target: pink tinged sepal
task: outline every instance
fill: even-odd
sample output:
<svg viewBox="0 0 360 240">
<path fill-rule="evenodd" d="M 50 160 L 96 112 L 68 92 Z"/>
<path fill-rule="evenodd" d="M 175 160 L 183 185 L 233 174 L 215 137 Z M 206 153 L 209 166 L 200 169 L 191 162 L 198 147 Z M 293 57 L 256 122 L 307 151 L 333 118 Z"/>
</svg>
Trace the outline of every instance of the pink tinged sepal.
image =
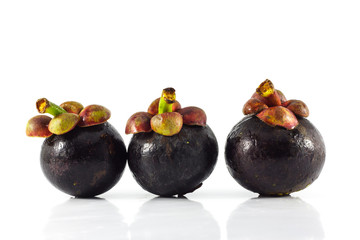
<svg viewBox="0 0 360 240">
<path fill-rule="evenodd" d="M 288 109 L 284 107 L 280 106 L 274 106 L 276 107 L 272 107 L 265 109 L 256 115 L 258 118 L 267 124 L 274 127 L 276 126 L 280 126 L 285 128 L 289 130 L 293 129 L 298 125 L 298 121 L 295 115 Z"/>
<path fill-rule="evenodd" d="M 69 113 L 72 113 L 79 114 L 84 107 L 83 106 L 81 103 L 74 101 L 68 101 L 63 103 L 59 106 L 61 107 Z"/>
<path fill-rule="evenodd" d="M 78 123 L 80 119 L 79 115 L 71 113 L 61 113 L 53 118 L 49 123 L 48 130 L 54 134 L 59 135 L 60 135 L 64 134 L 70 131 L 75 128 L 75 127 Z"/>
<path fill-rule="evenodd" d="M 166 113 L 158 114 L 152 117 L 150 122 L 152 130 L 159 134 L 166 136 L 172 136 L 180 132 L 182 128 L 183 122 L 183 118 L 181 114 L 177 112 L 164 112 Z"/>
<path fill-rule="evenodd" d="M 296 115 L 302 117 L 308 117 L 309 115 L 309 110 L 306 104 L 300 100 L 289 100 L 285 102 L 281 105 L 283 106 L 290 110 Z"/>
<path fill-rule="evenodd" d="M 133 134 L 141 132 L 150 132 L 152 131 L 150 121 L 153 116 L 150 113 L 146 112 L 138 112 L 134 114 L 128 119 L 125 130 L 126 135 L 127 134 Z"/>
<path fill-rule="evenodd" d="M 268 106 L 258 99 L 254 98 L 250 98 L 245 104 L 243 108 L 243 112 L 245 115 L 254 114 L 258 113 L 267 108 L 268 108 Z"/>
<path fill-rule="evenodd" d="M 279 94 L 278 94 L 276 90 L 275 89 L 274 93 L 267 97 L 264 97 L 260 95 L 256 92 L 253 94 L 251 98 L 254 98 L 259 100 L 265 104 L 270 107 L 275 106 L 280 106 L 281 104 L 281 98 Z"/>
<path fill-rule="evenodd" d="M 29 120 L 26 127 L 26 135 L 30 137 L 48 137 L 52 135 L 48 128 L 49 122 L 50 122 L 52 118 L 48 116 L 44 115 L 37 115 Z"/>
<path fill-rule="evenodd" d="M 80 119 L 78 126 L 82 127 L 86 127 L 101 124 L 107 121 L 111 116 L 111 111 L 105 107 L 104 107 L 100 105 L 90 105 L 86 107 L 79 113 Z"/>
<path fill-rule="evenodd" d="M 205 112 L 200 108 L 191 106 L 192 107 L 187 107 L 177 110 L 177 112 L 181 114 L 183 118 L 183 124 L 190 125 L 206 126 L 207 117 Z"/>
<path fill-rule="evenodd" d="M 286 97 L 285 96 L 280 90 L 276 89 L 276 91 L 278 95 L 280 98 L 281 103 L 283 103 L 287 101 Z"/>
</svg>

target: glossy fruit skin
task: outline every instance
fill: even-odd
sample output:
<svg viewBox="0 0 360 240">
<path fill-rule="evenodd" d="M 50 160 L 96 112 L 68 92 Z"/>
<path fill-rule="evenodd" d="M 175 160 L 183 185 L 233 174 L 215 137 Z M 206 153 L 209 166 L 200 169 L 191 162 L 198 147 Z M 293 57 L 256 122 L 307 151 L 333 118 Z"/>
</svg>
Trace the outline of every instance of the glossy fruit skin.
<svg viewBox="0 0 360 240">
<path fill-rule="evenodd" d="M 128 149 L 129 155 L 129 159 L 128 163 L 134 177 L 142 188 L 154 194 L 162 196 L 182 195 L 191 192 L 200 187 L 203 181 L 210 175 L 214 168 L 217 160 L 218 152 L 218 144 L 215 136 L 209 126 L 190 126 L 184 125 L 178 134 L 171 136 L 164 136 L 154 132 L 142 133 L 138 133 L 133 136 Z"/>
<path fill-rule="evenodd" d="M 77 127 L 68 133 L 61 135 L 53 135 L 45 140 L 43 143 L 40 157 L 41 167 L 47 179 L 58 189 L 72 196 L 83 198 L 93 197 L 109 190 L 120 180 L 126 164 L 127 156 L 126 148 L 122 138 L 115 128 L 107 122 L 99 125 L 88 127 Z"/>
<path fill-rule="evenodd" d="M 311 122 L 304 118 L 298 117 L 299 124 L 294 130 L 287 130 L 281 127 L 271 127 L 263 122 L 255 116 L 248 116 L 235 125 L 228 136 L 225 148 L 225 158 L 228 169 L 233 178 L 242 186 L 251 191 L 264 195 L 272 195 L 276 196 L 287 195 L 293 192 L 302 190 L 317 179 L 323 167 L 325 160 L 325 147 L 324 142 L 319 132 Z"/>
</svg>

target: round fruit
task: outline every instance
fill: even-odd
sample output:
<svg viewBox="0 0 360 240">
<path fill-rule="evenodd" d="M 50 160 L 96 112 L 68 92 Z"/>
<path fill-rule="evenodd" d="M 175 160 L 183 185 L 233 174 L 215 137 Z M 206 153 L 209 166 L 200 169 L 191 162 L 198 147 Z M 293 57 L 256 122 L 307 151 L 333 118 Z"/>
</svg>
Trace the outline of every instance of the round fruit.
<svg viewBox="0 0 360 240">
<path fill-rule="evenodd" d="M 106 122 L 98 125 L 87 127 L 76 127 L 70 132 L 60 135 L 53 135 L 44 140 L 41 151 L 41 167 L 47 179 L 58 189 L 70 195 L 77 197 L 92 197 L 98 195 L 107 191 L 115 185 L 121 177 L 126 164 L 127 155 L 125 145 L 120 135 L 110 123 Z"/>
<path fill-rule="evenodd" d="M 165 88 L 162 92 L 161 98 L 152 102 L 149 108 L 148 112 L 138 112 L 132 115 L 127 122 L 125 134 L 134 134 L 129 145 L 129 165 L 134 177 L 141 187 L 150 192 L 162 196 L 183 195 L 187 193 L 192 192 L 201 186 L 203 181 L 208 178 L 215 166 L 218 154 L 218 145 L 214 134 L 210 128 L 206 123 L 207 118 L 205 113 L 201 108 L 195 107 L 189 107 L 181 108 L 180 102 L 176 101 L 175 89 L 171 88 Z"/>
<path fill-rule="evenodd" d="M 293 192 L 302 190 L 315 181 L 318 177 L 323 167 L 325 160 L 325 147 L 324 142 L 319 132 L 312 123 L 304 118 L 309 115 L 309 111 L 305 103 L 299 100 L 291 100 L 287 101 L 284 95 L 280 91 L 276 90 L 270 80 L 265 80 L 255 92 L 250 100 L 245 103 L 243 110 L 244 114 L 249 115 L 242 120 L 233 128 L 228 136 L 225 148 L 225 157 L 227 166 L 230 173 L 237 182 L 248 190 L 264 195 L 277 196 L 281 196 L 288 195 Z"/>
<path fill-rule="evenodd" d="M 265 124 L 255 116 L 246 117 L 235 126 L 230 133 L 227 139 L 225 150 L 226 162 L 230 172 L 237 182 L 247 189 L 265 195 L 287 195 L 293 192 L 301 190 L 308 186 L 319 176 L 325 161 L 325 146 L 322 138 L 319 132 L 310 121 L 303 118 L 299 118 L 299 125 L 293 130 L 289 131 L 280 127 L 272 127 Z"/>
<path fill-rule="evenodd" d="M 134 134 L 131 140 L 128 151 L 129 153 L 129 166 L 136 180 L 142 188 L 154 194 L 162 196 L 183 195 L 193 191 L 200 187 L 203 181 L 210 175 L 214 168 L 217 160 L 218 150 L 218 145 L 215 136 L 209 126 L 193 126 L 183 125 L 181 130 L 178 134 L 171 136 L 166 136 L 153 132 L 143 132 Z"/>
</svg>

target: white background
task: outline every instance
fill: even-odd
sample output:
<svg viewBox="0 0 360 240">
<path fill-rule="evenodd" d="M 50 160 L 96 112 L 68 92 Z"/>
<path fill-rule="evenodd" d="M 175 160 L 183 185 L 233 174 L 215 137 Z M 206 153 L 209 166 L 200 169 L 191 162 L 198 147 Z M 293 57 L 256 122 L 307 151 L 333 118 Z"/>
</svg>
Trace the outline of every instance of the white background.
<svg viewBox="0 0 360 240">
<path fill-rule="evenodd" d="M 358 1 L 111 1 L 32 1 L 2 0 L 0 4 L 0 20 L 1 140 L 0 202 L 1 239 L 273 239 L 358 239 L 359 193 L 359 117 L 360 7 Z M 42 139 L 25 137 L 26 120 L 37 114 L 35 103 L 38 98 L 45 97 L 58 104 L 70 100 L 79 101 L 84 105 L 101 104 L 112 110 L 112 116 L 109 122 L 117 128 L 127 145 L 131 137 L 124 134 L 125 124 L 130 115 L 138 111 L 145 111 L 152 100 L 159 97 L 162 89 L 170 86 L 176 88 L 177 96 L 183 107 L 193 105 L 203 108 L 207 114 L 209 124 L 217 137 L 219 145 L 218 163 L 213 173 L 200 189 L 183 199 L 157 199 L 137 185 L 127 167 L 121 181 L 108 192 L 98 197 L 106 200 L 86 200 L 72 199 L 50 185 L 41 172 L 39 158 Z M 305 190 L 292 194 L 292 198 L 257 199 L 257 195 L 244 189 L 233 180 L 226 169 L 224 158 L 224 147 L 227 134 L 242 117 L 242 106 L 262 81 L 270 78 L 277 88 L 283 91 L 288 99 L 301 99 L 310 107 L 310 120 L 322 133 L 327 149 L 326 163 L 318 180 Z"/>
</svg>

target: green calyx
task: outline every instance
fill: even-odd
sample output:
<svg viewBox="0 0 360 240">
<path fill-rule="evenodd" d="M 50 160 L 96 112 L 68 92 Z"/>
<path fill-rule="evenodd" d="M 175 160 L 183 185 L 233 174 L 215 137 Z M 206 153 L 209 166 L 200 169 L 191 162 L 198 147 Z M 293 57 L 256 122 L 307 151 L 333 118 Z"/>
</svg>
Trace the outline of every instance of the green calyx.
<svg viewBox="0 0 360 240">
<path fill-rule="evenodd" d="M 84 108 L 83 105 L 77 102 L 73 101 L 64 102 L 59 106 L 49 101 L 45 98 L 37 99 L 36 106 L 38 112 L 43 114 L 46 113 L 53 115 L 53 119 L 47 116 L 40 115 L 30 119 L 27 124 L 26 131 L 27 136 L 49 137 L 53 134 L 60 135 L 69 132 L 77 126 L 82 127 L 87 127 L 103 123 L 107 121 L 110 118 L 111 114 L 110 110 L 102 106 L 93 104 Z"/>
</svg>

